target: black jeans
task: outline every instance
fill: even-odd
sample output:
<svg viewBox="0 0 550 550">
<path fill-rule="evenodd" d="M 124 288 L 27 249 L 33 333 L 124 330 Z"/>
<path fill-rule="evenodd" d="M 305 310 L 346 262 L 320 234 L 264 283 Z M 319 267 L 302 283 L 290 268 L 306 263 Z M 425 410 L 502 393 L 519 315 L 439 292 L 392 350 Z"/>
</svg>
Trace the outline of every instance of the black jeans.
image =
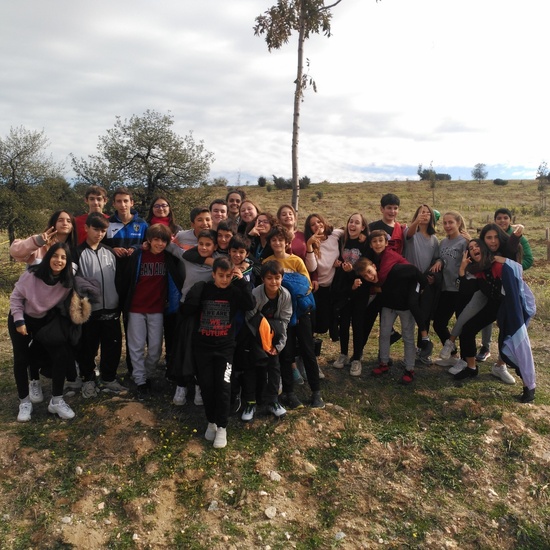
<svg viewBox="0 0 550 550">
<path fill-rule="evenodd" d="M 319 391 L 320 387 L 319 378 L 319 371 L 314 348 L 314 343 L 310 313 L 306 313 L 300 317 L 297 324 L 287 329 L 287 343 L 285 347 L 281 352 L 279 359 L 280 361 L 283 392 L 288 393 L 293 392 L 294 386 L 292 367 L 297 352 L 296 345 L 296 340 L 299 347 L 299 354 L 303 359 L 309 385 L 312 391 Z"/>
<path fill-rule="evenodd" d="M 45 319 L 39 319 L 25 316 L 26 328 L 29 335 L 25 336 L 17 332 L 11 311 L 8 317 L 8 329 L 12 343 L 14 363 L 14 374 L 19 398 L 23 399 L 29 395 L 29 378 L 28 369 L 31 368 L 31 379 L 38 379 L 38 370 L 37 365 L 44 364 L 46 358 L 51 365 L 52 375 L 52 396 L 63 396 L 63 386 L 68 369 L 74 369 L 74 354 L 71 346 L 68 342 L 62 345 L 49 346 L 38 342 L 32 338 L 34 334 L 49 321 Z"/>
<path fill-rule="evenodd" d="M 82 336 L 78 356 L 78 361 L 81 375 L 85 381 L 95 381 L 95 358 L 101 344 L 101 353 L 99 369 L 103 382 L 110 382 L 115 380 L 118 366 L 120 361 L 122 344 L 122 335 L 120 323 L 120 318 L 114 319 L 102 320 L 91 319 L 82 326 Z"/>
<path fill-rule="evenodd" d="M 278 393 L 281 376 L 280 364 L 278 355 L 270 355 L 267 359 L 263 360 L 258 365 L 253 365 L 246 369 L 242 374 L 242 402 L 259 402 L 264 394 L 267 403 L 278 402 Z"/>
</svg>

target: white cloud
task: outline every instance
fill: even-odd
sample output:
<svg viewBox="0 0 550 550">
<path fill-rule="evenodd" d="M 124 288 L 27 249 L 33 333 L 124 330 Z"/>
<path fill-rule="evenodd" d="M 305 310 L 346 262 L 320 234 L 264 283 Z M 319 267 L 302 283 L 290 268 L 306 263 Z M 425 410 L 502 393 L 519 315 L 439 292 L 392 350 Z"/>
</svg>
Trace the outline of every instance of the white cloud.
<svg viewBox="0 0 550 550">
<path fill-rule="evenodd" d="M 149 109 L 173 113 L 178 133 L 194 132 L 217 157 L 211 174 L 255 180 L 258 175 L 290 175 L 290 155 L 293 82 L 295 76 L 296 38 L 280 50 L 269 53 L 263 39 L 253 36 L 254 18 L 276 1 L 205 0 L 201 2 L 104 0 L 94 2 L 22 0 L 3 4 L 0 20 L 0 75 L 0 121 L 3 135 L 12 125 L 45 130 L 56 158 L 64 160 L 70 152 L 82 157 L 94 153 L 98 136 L 114 125 L 116 115 L 126 118 Z M 537 30 L 544 16 L 541 2 L 420 0 L 364 0 L 357 2 L 346 0 L 334 9 L 332 38 L 314 36 L 306 43 L 306 55 L 319 92 L 308 90 L 302 105 L 300 150 L 301 172 L 316 180 L 342 181 L 404 177 L 420 163 L 453 168 L 464 177 L 476 162 L 534 172 L 540 161 L 548 156 L 544 132 L 549 124 L 544 76 L 546 46 L 544 29 Z"/>
</svg>

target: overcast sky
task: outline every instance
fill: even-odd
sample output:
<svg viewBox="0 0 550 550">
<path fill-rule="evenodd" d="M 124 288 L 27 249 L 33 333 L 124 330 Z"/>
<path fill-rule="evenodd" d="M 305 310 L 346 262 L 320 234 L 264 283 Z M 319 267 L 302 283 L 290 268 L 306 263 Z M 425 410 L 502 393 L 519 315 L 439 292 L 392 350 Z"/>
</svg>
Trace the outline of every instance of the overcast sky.
<svg viewBox="0 0 550 550">
<path fill-rule="evenodd" d="M 300 144 L 300 175 L 308 175 L 313 182 L 325 180 L 333 182 L 415 179 L 418 163 L 452 175 L 453 179 L 468 179 L 475 163 L 486 163 L 490 178 L 533 178 L 540 161 L 550 160 L 547 21 L 545 2 L 530 0 L 345 0 L 333 10 L 332 37 L 314 37 L 306 43 L 305 53 L 318 91 L 308 90 L 302 105 Z M 70 178 L 69 153 L 83 158 L 95 153 L 98 140 L 115 122 L 116 115 L 126 119 L 150 109 L 172 114 L 178 134 L 193 133 L 215 157 L 211 177 L 225 176 L 231 184 L 256 183 L 258 175 L 289 177 L 293 95 L 297 53 L 295 37 L 280 50 L 269 54 L 264 40 L 253 35 L 254 18 L 274 4 L 275 0 L 19 0 L 0 3 L 0 135 L 7 136 L 10 126 L 45 131 L 54 159 L 66 162 Z"/>
</svg>

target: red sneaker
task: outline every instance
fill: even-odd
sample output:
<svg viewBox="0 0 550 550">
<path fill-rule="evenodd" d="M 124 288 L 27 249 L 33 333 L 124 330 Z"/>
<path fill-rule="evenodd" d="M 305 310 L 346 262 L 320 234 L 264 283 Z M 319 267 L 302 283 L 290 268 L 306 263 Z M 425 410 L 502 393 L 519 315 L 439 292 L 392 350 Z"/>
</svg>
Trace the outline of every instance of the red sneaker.
<svg viewBox="0 0 550 550">
<path fill-rule="evenodd" d="M 414 371 L 405 370 L 405 372 L 401 379 L 402 383 L 405 384 L 409 384 L 413 382 L 414 380 Z"/>
<path fill-rule="evenodd" d="M 372 371 L 372 375 L 377 376 L 379 376 L 389 372 L 390 367 L 387 363 L 383 363 L 381 362 L 378 367 L 374 368 Z"/>
</svg>

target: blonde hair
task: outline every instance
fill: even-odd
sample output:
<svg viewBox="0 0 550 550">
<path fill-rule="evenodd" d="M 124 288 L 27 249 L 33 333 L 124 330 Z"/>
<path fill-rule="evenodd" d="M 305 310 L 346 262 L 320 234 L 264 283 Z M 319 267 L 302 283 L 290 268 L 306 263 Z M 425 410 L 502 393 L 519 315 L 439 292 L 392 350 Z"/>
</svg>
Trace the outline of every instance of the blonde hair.
<svg viewBox="0 0 550 550">
<path fill-rule="evenodd" d="M 457 223 L 458 227 L 458 231 L 460 235 L 461 235 L 469 241 L 471 238 L 466 228 L 465 220 L 461 214 L 457 211 L 452 211 L 447 211 L 443 216 L 443 218 L 446 216 L 450 216 L 454 218 Z"/>
</svg>

